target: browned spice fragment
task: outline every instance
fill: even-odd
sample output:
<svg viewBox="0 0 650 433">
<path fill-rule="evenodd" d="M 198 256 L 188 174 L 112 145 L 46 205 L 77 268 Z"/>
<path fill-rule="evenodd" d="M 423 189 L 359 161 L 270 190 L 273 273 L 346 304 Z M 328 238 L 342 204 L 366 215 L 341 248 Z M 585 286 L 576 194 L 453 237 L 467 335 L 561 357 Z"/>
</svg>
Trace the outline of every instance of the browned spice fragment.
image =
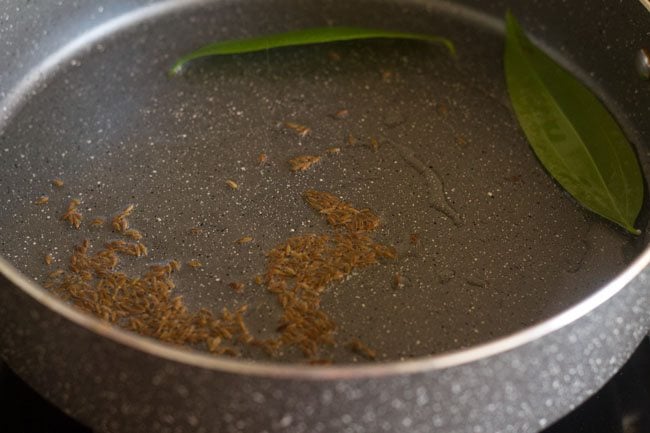
<svg viewBox="0 0 650 433">
<path fill-rule="evenodd" d="M 53 262 L 53 258 L 51 254 L 46 254 L 44 258 L 44 263 L 48 266 L 52 264 Z"/>
<path fill-rule="evenodd" d="M 444 117 L 446 117 L 448 113 L 448 107 L 446 103 L 444 102 L 439 102 L 441 103 L 436 104 L 436 110 L 438 114 Z"/>
<path fill-rule="evenodd" d="M 239 189 L 238 188 L 239 186 L 235 181 L 231 180 L 226 180 L 226 184 L 233 190 Z"/>
<path fill-rule="evenodd" d="M 468 143 L 467 139 L 464 136 L 460 135 L 455 137 L 455 141 L 458 146 L 462 148 L 466 147 Z"/>
<path fill-rule="evenodd" d="M 69 203 L 66 212 L 62 215 L 61 219 L 71 224 L 74 228 L 79 229 L 82 219 L 82 215 L 76 210 L 80 203 L 79 199 L 72 199 Z"/>
<path fill-rule="evenodd" d="M 333 364 L 333 360 L 329 359 L 313 359 L 309 360 L 309 362 L 310 365 L 331 365 Z"/>
<path fill-rule="evenodd" d="M 404 283 L 403 278 L 399 272 L 398 272 L 394 274 L 393 279 L 393 284 L 394 288 L 398 289 L 404 287 Z"/>
<path fill-rule="evenodd" d="M 358 143 L 358 139 L 355 137 L 350 133 L 347 137 L 347 141 L 348 145 L 355 145 Z"/>
<path fill-rule="evenodd" d="M 187 265 L 194 269 L 197 269 L 202 267 L 203 265 L 199 260 L 195 259 L 192 259 L 187 262 Z"/>
<path fill-rule="evenodd" d="M 98 228 L 103 226 L 105 222 L 106 221 L 102 218 L 99 217 L 95 218 L 89 222 L 89 226 L 92 228 Z"/>
<path fill-rule="evenodd" d="M 220 354 L 232 357 L 237 357 L 241 354 L 240 353 L 237 349 L 230 347 L 226 347 L 228 348 L 223 348 L 221 353 Z"/>
<path fill-rule="evenodd" d="M 64 274 L 65 271 L 61 269 L 58 269 L 48 274 L 48 279 L 55 279 L 59 277 Z"/>
<path fill-rule="evenodd" d="M 341 56 L 338 52 L 331 50 L 330 49 L 327 54 L 330 61 L 334 62 L 338 62 L 341 60 Z"/>
<path fill-rule="evenodd" d="M 238 293 L 242 293 L 244 290 L 245 286 L 243 283 L 239 282 L 233 282 L 229 284 L 229 287 Z"/>
<path fill-rule="evenodd" d="M 136 241 L 142 239 L 143 237 L 142 233 L 140 231 L 133 229 L 129 229 L 124 232 L 124 235 Z"/>
<path fill-rule="evenodd" d="M 375 137 L 371 137 L 370 139 L 369 146 L 374 152 L 377 152 L 378 151 L 380 146 L 379 142 Z"/>
<path fill-rule="evenodd" d="M 414 233 L 410 234 L 409 240 L 412 245 L 417 245 L 419 242 L 420 237 L 418 233 Z"/>
<path fill-rule="evenodd" d="M 49 197 L 44 195 L 39 197 L 34 201 L 35 206 L 36 205 L 43 205 L 48 203 L 49 201 Z"/>
<path fill-rule="evenodd" d="M 305 155 L 299 156 L 288 161 L 291 167 L 291 171 L 295 172 L 298 171 L 306 171 L 312 166 L 317 163 L 321 160 L 320 156 Z"/>
<path fill-rule="evenodd" d="M 249 243 L 253 241 L 253 237 L 249 236 L 244 236 L 236 241 L 237 244 L 245 244 Z"/>
<path fill-rule="evenodd" d="M 326 150 L 326 153 L 331 154 L 331 155 L 338 154 L 341 152 L 341 148 L 339 147 L 331 147 Z"/>
<path fill-rule="evenodd" d="M 309 205 L 320 213 L 326 216 L 328 223 L 333 226 L 344 226 L 354 232 L 362 232 L 371 231 L 377 228 L 380 222 L 379 218 L 369 209 L 364 209 L 358 210 L 330 193 L 313 190 L 308 190 L 304 195 L 306 200 Z"/>
<path fill-rule="evenodd" d="M 189 233 L 192 235 L 198 235 L 203 233 L 203 229 L 200 227 L 193 227 L 189 229 Z"/>
<path fill-rule="evenodd" d="M 247 310 L 247 305 L 245 305 L 236 312 L 235 320 L 240 332 L 240 339 L 243 343 L 248 344 L 254 341 L 254 337 L 251 334 L 246 325 L 243 317 L 243 313 Z"/>
<path fill-rule="evenodd" d="M 64 182 L 63 180 L 59 178 L 56 178 L 51 181 L 51 182 L 53 186 L 57 188 L 61 188 L 64 186 Z"/>
<path fill-rule="evenodd" d="M 349 110 L 345 109 L 340 109 L 342 110 L 338 110 L 334 115 L 335 118 L 338 119 L 344 119 L 348 117 L 349 117 Z"/>
<path fill-rule="evenodd" d="M 292 130 L 297 133 L 300 137 L 305 137 L 309 134 L 311 133 L 311 129 L 308 127 L 297 123 L 291 122 L 284 122 L 284 126 L 287 128 Z"/>
<path fill-rule="evenodd" d="M 121 240 L 117 240 L 115 241 L 109 242 L 104 245 L 107 250 L 121 253 L 127 255 L 138 257 L 147 255 L 148 251 L 147 247 L 143 244 L 139 242 L 128 242 Z"/>
<path fill-rule="evenodd" d="M 264 153 L 260 153 L 258 156 L 257 160 L 259 165 L 265 165 L 268 160 L 268 156 Z"/>
<path fill-rule="evenodd" d="M 126 218 L 131 215 L 134 209 L 134 204 L 129 204 L 126 208 L 112 218 L 111 224 L 112 228 L 117 232 L 122 233 L 126 232 L 129 228 L 129 222 Z"/>
<path fill-rule="evenodd" d="M 264 283 L 264 279 L 263 276 L 258 274 L 258 275 L 255 276 L 253 280 L 255 284 L 260 285 L 262 285 Z"/>
<path fill-rule="evenodd" d="M 352 351 L 370 360 L 376 359 L 377 355 L 376 351 L 372 349 L 365 344 L 360 340 L 355 338 L 350 341 L 346 346 Z"/>
</svg>

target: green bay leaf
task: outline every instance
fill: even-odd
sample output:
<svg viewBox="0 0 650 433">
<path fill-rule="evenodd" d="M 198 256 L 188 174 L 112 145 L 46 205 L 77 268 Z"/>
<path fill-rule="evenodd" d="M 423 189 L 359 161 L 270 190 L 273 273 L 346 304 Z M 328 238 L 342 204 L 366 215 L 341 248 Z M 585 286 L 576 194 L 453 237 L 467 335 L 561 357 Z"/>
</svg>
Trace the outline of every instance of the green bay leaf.
<svg viewBox="0 0 650 433">
<path fill-rule="evenodd" d="M 447 48 L 451 54 L 455 56 L 455 48 L 451 41 L 443 37 L 414 33 L 408 33 L 386 30 L 351 27 L 323 27 L 299 30 L 247 39 L 231 40 L 213 43 L 202 47 L 180 58 L 171 69 L 170 73 L 174 75 L 180 72 L 184 64 L 191 60 L 203 57 L 217 55 L 228 55 L 254 52 L 275 48 L 365 39 L 406 39 L 441 44 Z"/>
<path fill-rule="evenodd" d="M 506 44 L 504 62 L 508 92 L 517 118 L 533 150 L 547 171 L 584 207 L 618 224 L 633 234 L 641 233 L 633 227 L 643 202 L 644 184 L 637 157 L 620 127 L 605 107 L 588 88 L 539 49 L 529 40 L 512 14 L 508 12 L 506 16 Z"/>
</svg>

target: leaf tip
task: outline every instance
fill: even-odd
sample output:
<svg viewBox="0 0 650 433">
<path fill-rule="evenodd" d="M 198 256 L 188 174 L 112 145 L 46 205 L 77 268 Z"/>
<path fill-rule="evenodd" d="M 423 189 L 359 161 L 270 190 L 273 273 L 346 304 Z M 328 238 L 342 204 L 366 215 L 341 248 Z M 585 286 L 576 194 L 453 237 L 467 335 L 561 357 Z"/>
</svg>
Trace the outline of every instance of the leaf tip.
<svg viewBox="0 0 650 433">
<path fill-rule="evenodd" d="M 605 217 L 619 226 L 624 229 L 629 233 L 633 235 L 638 236 L 642 234 L 642 230 L 635 228 L 633 224 L 628 222 L 623 219 L 620 219 Z"/>
<path fill-rule="evenodd" d="M 186 60 L 181 59 L 176 62 L 168 71 L 168 76 L 170 77 L 174 77 L 178 75 L 182 70 L 182 69 L 186 62 Z"/>
</svg>

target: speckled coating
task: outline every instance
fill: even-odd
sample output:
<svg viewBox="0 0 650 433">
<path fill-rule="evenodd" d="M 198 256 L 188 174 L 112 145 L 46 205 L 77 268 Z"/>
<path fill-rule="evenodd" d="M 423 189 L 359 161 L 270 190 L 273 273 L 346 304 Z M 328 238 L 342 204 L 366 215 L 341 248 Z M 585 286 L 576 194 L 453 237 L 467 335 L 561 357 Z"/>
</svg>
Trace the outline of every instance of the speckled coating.
<svg viewBox="0 0 650 433">
<path fill-rule="evenodd" d="M 457 40 L 459 59 L 452 58 L 442 47 L 400 42 L 378 41 L 309 47 L 194 62 L 183 75 L 170 80 L 165 73 L 172 56 L 168 49 L 179 37 L 166 31 L 173 22 L 194 22 L 187 45 L 217 37 L 201 33 L 221 29 L 223 18 L 212 24 L 202 17 L 211 15 L 189 9 L 120 32 L 96 43 L 90 52 L 75 54 L 38 94 L 30 98 L 0 136 L 3 159 L 0 181 L 11 193 L 2 207 L 0 253 L 25 273 L 42 281 L 47 273 L 66 264 L 74 243 L 88 237 L 94 249 L 119 236 L 108 228 L 74 230 L 59 220 L 71 198 L 78 198 L 86 222 L 99 215 L 107 219 L 132 202 L 137 206 L 129 222 L 142 232 L 150 255 L 145 259 L 123 261 L 122 270 L 134 271 L 152 262 L 197 259 L 204 265 L 199 271 L 186 267 L 175 275 L 176 290 L 191 308 L 203 307 L 218 311 L 247 303 L 249 329 L 261 338 L 273 337 L 280 308 L 274 296 L 251 280 L 265 268 L 265 253 L 291 236 L 329 232 L 327 225 L 300 197 L 310 188 L 333 192 L 358 208 L 370 207 L 383 221 L 372 237 L 397 249 L 398 258 L 358 272 L 323 295 L 322 308 L 337 322 L 339 347 L 332 351 L 337 362 L 356 360 L 343 343 L 357 337 L 377 351 L 381 360 L 407 358 L 472 346 L 538 322 L 574 304 L 617 274 L 639 249 L 623 231 L 581 209 L 558 188 L 536 160 L 509 109 L 501 65 L 502 35 L 469 22 L 456 24 L 450 37 Z M 409 11 L 396 14 L 388 10 L 380 15 L 397 17 L 396 27 L 407 21 L 418 30 L 440 27 L 436 13 L 413 20 Z M 303 174 L 290 172 L 288 159 L 301 155 L 320 155 L 322 160 Z M 289 120 L 312 128 L 305 138 L 282 124 Z M 36 206 L 31 202 L 42 193 L 49 196 L 48 205 Z M 55 263 L 49 267 L 42 264 L 44 251 L 52 254 Z M 235 294 L 228 284 L 244 282 L 243 294 Z M 66 181 L 63 189 L 49 185 L 54 176 Z M 247 235 L 254 240 L 242 246 L 235 241 Z M 343 108 L 350 114 L 340 120 L 334 114 Z M 244 355 L 257 358 L 265 356 L 260 349 Z M 269 158 L 262 166 L 257 160 L 260 152 Z M 325 153 L 331 146 L 341 150 L 335 155 Z M 399 273 L 402 284 L 395 286 L 394 275 Z M 376 151 L 369 144 L 374 138 L 380 146 Z M 235 190 L 227 186 L 228 179 L 239 185 Z M 289 352 L 281 360 L 297 358 Z M 349 134 L 358 142 L 350 146 Z"/>
<path fill-rule="evenodd" d="M 247 278 L 264 265 L 262 253 L 292 233 L 324 229 L 324 224 L 299 200 L 300 191 L 318 184 L 358 205 L 373 207 L 386 223 L 378 237 L 399 247 L 400 262 L 351 280 L 325 300 L 347 336 L 368 338 L 386 360 L 474 346 L 534 324 L 576 303 L 618 273 L 643 246 L 643 238 L 632 242 L 611 226 L 587 215 L 562 195 L 530 156 L 511 116 L 499 74 L 500 38 L 486 16 L 474 21 L 466 9 L 435 2 L 353 3 L 349 4 L 293 2 L 215 2 L 205 7 L 188 7 L 98 40 L 65 58 L 57 72 L 28 93 L 12 94 L 20 77 L 48 52 L 70 38 L 73 19 L 81 33 L 133 6 L 113 1 L 110 7 L 80 3 L 59 17 L 56 7 L 29 3 L 0 31 L 14 36 L 20 23 L 51 25 L 56 36 L 17 51 L 18 37 L 0 38 L 12 68 L 0 72 L 3 100 L 2 137 L 2 254 L 25 274 L 42 279 L 42 254 L 54 251 L 57 262 L 66 256 L 54 250 L 88 235 L 64 230 L 56 218 L 70 196 L 81 196 L 86 214 L 108 215 L 132 201 L 141 205 L 131 222 L 146 233 L 154 259 L 198 257 L 211 266 L 179 277 L 188 304 L 217 307 L 234 299 L 226 285 L 229 279 Z M 611 299 L 575 322 L 526 345 L 462 365 L 432 366 L 399 374 L 399 367 L 368 379 L 362 371 L 344 380 L 334 371 L 319 378 L 286 378 L 207 368 L 167 360 L 109 340 L 64 319 L 8 283 L 0 293 L 0 349 L 10 365 L 40 391 L 75 416 L 102 431 L 468 431 L 538 431 L 596 390 L 624 361 L 648 329 L 648 293 L 643 274 Z M 645 171 L 649 89 L 634 85 L 634 54 L 644 41 L 634 39 L 648 19 L 634 2 L 618 10 L 624 25 L 612 19 L 606 5 L 590 5 L 572 27 L 576 35 L 603 43 L 602 50 L 581 50 L 575 39 L 557 40 L 566 24 L 532 11 L 543 6 L 531 2 L 530 9 L 513 10 L 532 31 L 580 70 L 618 116 L 639 150 Z M 338 47 L 342 60 L 333 66 L 326 47 L 214 62 L 200 61 L 182 78 L 169 82 L 163 70 L 177 55 L 211 38 L 341 22 L 424 31 L 430 27 L 455 39 L 462 56 L 457 64 L 436 48 L 387 43 Z M 465 219 L 460 229 L 430 206 L 412 206 L 432 201 L 426 177 L 402 155 L 406 144 L 445 184 L 448 201 Z M 342 154 L 325 158 L 313 171 L 298 176 L 288 173 L 285 156 L 321 152 L 329 146 L 342 146 Z M 345 148 L 349 131 L 365 140 L 376 133 L 382 145 L 376 154 L 365 146 Z M 313 134 L 301 140 L 276 124 L 291 119 L 312 126 Z M 386 283 L 395 270 L 410 276 L 401 293 Z M 32 208 L 31 199 L 46 192 L 52 198 L 47 208 Z M 48 179 L 62 175 L 68 183 L 63 191 L 50 190 Z M 253 162 L 260 151 L 270 154 L 270 165 L 259 169 Z M 333 120 L 330 115 L 342 107 L 351 110 L 350 120 Z M 251 287 L 242 298 L 253 303 L 265 295 Z M 420 232 L 423 245 L 414 248 L 407 244 L 412 231 Z M 251 246 L 236 246 L 233 241 L 248 234 L 257 240 Z M 198 239 L 187 238 L 187 229 L 199 225 L 206 229 Z M 526 262 L 540 265 L 534 272 L 512 272 Z M 224 186 L 229 177 L 241 184 L 235 192 Z M 351 321 L 349 311 L 374 310 Z M 172 26 L 184 36 L 171 38 L 164 29 Z M 488 13 L 500 14 L 507 6 L 496 3 Z M 359 300 L 358 289 L 374 296 Z M 94 233 L 99 242 L 107 232 Z M 619 67 L 629 56 L 629 68 Z"/>
</svg>

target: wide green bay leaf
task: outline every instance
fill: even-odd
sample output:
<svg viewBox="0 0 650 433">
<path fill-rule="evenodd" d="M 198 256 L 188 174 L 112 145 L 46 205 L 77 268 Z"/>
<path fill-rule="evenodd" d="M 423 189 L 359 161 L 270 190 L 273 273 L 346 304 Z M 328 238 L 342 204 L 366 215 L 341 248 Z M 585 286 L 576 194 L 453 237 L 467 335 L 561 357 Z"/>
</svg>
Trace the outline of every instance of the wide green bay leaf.
<svg viewBox="0 0 650 433">
<path fill-rule="evenodd" d="M 506 45 L 504 62 L 507 85 L 513 107 L 520 124 L 534 152 L 547 170 L 580 204 L 594 212 L 618 224 L 635 235 L 640 232 L 633 226 L 642 205 L 644 185 L 637 158 L 623 132 L 610 113 L 588 88 L 539 49 L 528 39 L 512 14 L 508 13 L 506 17 Z"/>
<path fill-rule="evenodd" d="M 387 30 L 338 26 L 334 27 L 322 27 L 305 29 L 247 39 L 229 40 L 208 44 L 180 58 L 170 70 L 171 75 L 177 74 L 188 61 L 206 56 L 240 54 L 284 47 L 365 39 L 404 39 L 443 44 L 454 56 L 455 50 L 453 43 L 444 37 L 425 34 L 400 32 Z"/>
</svg>

